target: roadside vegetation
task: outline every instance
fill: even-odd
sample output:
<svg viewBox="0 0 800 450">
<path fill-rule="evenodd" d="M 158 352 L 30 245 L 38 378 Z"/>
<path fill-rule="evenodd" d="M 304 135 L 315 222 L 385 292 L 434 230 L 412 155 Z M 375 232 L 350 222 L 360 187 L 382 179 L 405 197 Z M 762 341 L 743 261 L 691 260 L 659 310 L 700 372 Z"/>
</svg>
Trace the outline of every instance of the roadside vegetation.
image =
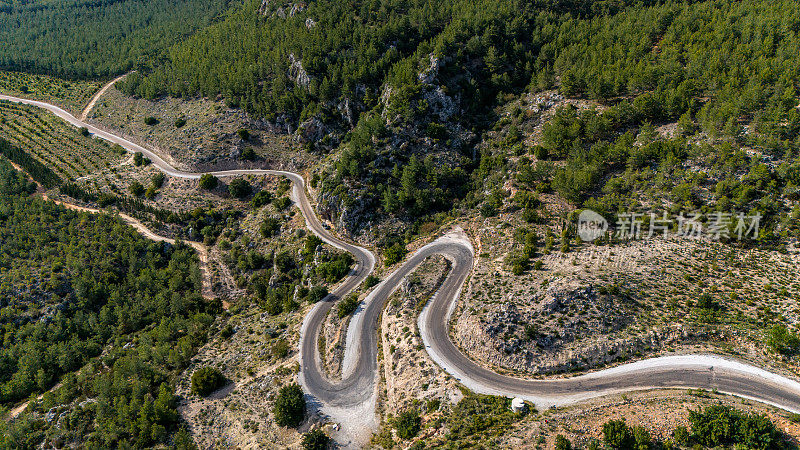
<svg viewBox="0 0 800 450">
<path fill-rule="evenodd" d="M 628 426 L 624 419 L 609 420 L 602 426 L 603 444 L 610 449 L 640 449 L 666 447 L 717 448 L 779 449 L 793 447 L 787 440 L 785 435 L 764 415 L 744 413 L 728 406 L 713 405 L 705 408 L 689 412 L 690 427 L 678 427 L 673 432 L 673 438 L 667 442 L 659 442 L 652 438 L 648 430 L 641 426 Z M 596 441 L 589 444 L 589 448 L 600 448 Z"/>
<path fill-rule="evenodd" d="M 31 98 L 48 102 L 61 106 L 75 114 L 81 111 L 89 102 L 91 98 L 101 86 L 100 82 L 88 80 L 66 80 L 43 75 L 18 72 L 0 71 L 0 93 L 25 98 Z"/>
<path fill-rule="evenodd" d="M 104 141 L 82 134 L 80 130 L 71 126 L 60 119 L 36 107 L 8 102 L 0 101 L 0 137 L 17 147 L 24 148 L 28 154 L 49 168 L 65 181 L 95 173 L 103 177 L 114 177 L 114 166 L 120 163 L 125 152 L 121 148 L 113 146 Z"/>
</svg>

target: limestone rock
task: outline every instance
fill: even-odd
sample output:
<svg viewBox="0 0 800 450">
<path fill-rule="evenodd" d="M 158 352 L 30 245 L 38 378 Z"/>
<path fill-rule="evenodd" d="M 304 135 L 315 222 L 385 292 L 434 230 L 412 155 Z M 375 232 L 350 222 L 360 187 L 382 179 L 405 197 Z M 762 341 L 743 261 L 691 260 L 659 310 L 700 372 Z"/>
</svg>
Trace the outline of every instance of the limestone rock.
<svg viewBox="0 0 800 450">
<path fill-rule="evenodd" d="M 304 68 L 301 60 L 294 55 L 294 53 L 289 54 L 290 67 L 288 73 L 290 77 L 294 80 L 297 85 L 307 88 L 310 83 L 310 77 Z"/>
</svg>

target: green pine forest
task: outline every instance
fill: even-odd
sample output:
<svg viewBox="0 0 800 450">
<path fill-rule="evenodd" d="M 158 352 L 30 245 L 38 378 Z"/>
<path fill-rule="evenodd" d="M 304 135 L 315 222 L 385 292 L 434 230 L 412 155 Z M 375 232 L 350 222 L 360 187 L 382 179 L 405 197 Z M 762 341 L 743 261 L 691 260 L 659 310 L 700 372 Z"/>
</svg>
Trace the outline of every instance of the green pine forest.
<svg viewBox="0 0 800 450">
<path fill-rule="evenodd" d="M 106 78 L 132 70 L 149 67 L 151 62 L 159 60 L 166 49 L 181 39 L 206 26 L 227 8 L 228 0 L 1 0 L 0 8 L 0 69 L 41 73 L 69 79 L 91 79 Z"/>
<path fill-rule="evenodd" d="M 203 341 L 215 315 L 221 310 L 220 302 L 208 302 L 199 295 L 200 273 L 194 251 L 183 243 L 175 246 L 150 241 L 112 215 L 95 215 L 73 211 L 30 195 L 36 186 L 0 157 L 0 325 L 4 342 L 0 351 L 0 403 L 5 407 L 45 392 L 40 412 L 67 410 L 61 426 L 24 413 L 19 421 L 0 422 L 0 448 L 33 448 L 45 435 L 62 442 L 83 442 L 87 448 L 146 447 L 166 440 L 174 432 L 176 440 L 190 442 L 180 429 L 172 383 Z"/>
</svg>

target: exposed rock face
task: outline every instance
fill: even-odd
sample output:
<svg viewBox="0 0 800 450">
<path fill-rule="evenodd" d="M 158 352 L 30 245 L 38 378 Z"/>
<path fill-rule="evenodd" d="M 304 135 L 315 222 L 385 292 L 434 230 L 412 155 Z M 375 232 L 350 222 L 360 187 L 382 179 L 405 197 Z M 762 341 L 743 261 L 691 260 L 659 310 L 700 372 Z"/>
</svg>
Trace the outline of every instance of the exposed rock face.
<svg viewBox="0 0 800 450">
<path fill-rule="evenodd" d="M 428 84 L 432 84 L 438 75 L 439 69 L 442 63 L 440 59 L 432 54 L 429 56 L 430 62 L 430 66 L 418 74 L 418 78 L 420 82 Z"/>
<path fill-rule="evenodd" d="M 542 374 L 583 370 L 626 359 L 641 353 L 675 344 L 698 342 L 710 336 L 677 326 L 655 329 L 620 336 L 618 332 L 624 329 L 632 322 L 634 313 L 629 310 L 631 299 L 601 294 L 593 285 L 572 289 L 550 288 L 523 303 L 534 305 L 532 309 L 521 312 L 512 298 L 504 306 L 491 310 L 483 319 L 465 312 L 458 320 L 455 335 L 461 346 L 474 357 L 490 364 L 534 374 Z M 541 318 L 553 319 L 553 323 L 541 323 Z"/>
<path fill-rule="evenodd" d="M 381 115 L 385 120 L 387 125 L 390 125 L 395 119 L 395 117 L 389 115 L 389 110 L 384 105 L 388 105 L 393 93 L 393 87 L 387 83 L 383 88 L 381 94 L 379 101 L 384 106 L 381 111 Z"/>
<path fill-rule="evenodd" d="M 290 77 L 294 80 L 297 85 L 307 88 L 310 82 L 310 78 L 303 66 L 300 59 L 295 57 L 294 53 L 289 54 L 290 67 L 288 73 Z"/>
<path fill-rule="evenodd" d="M 317 117 L 312 117 L 299 125 L 294 137 L 295 141 L 300 143 L 317 142 L 321 140 L 327 133 L 327 126 Z"/>
<path fill-rule="evenodd" d="M 337 109 L 341 112 L 343 118 L 351 127 L 355 125 L 355 115 L 349 99 L 345 98 L 344 100 L 337 105 Z"/>
<path fill-rule="evenodd" d="M 296 3 L 291 5 L 290 11 L 289 13 L 289 17 L 294 17 L 296 14 L 305 10 L 306 6 L 304 3 Z"/>
<path fill-rule="evenodd" d="M 371 227 L 371 223 L 374 213 L 370 206 L 364 199 L 350 196 L 345 192 L 338 192 L 325 192 L 319 198 L 319 213 L 322 218 L 334 222 L 337 229 L 346 231 L 352 236 L 356 236 L 362 231 Z"/>
<path fill-rule="evenodd" d="M 457 100 L 445 94 L 444 90 L 440 86 L 433 89 L 425 90 L 424 96 L 432 113 L 438 116 L 440 121 L 445 121 L 458 112 Z"/>
<path fill-rule="evenodd" d="M 262 0 L 262 2 L 258 9 L 258 13 L 261 15 L 266 15 L 270 4 L 270 0 Z"/>
<path fill-rule="evenodd" d="M 307 5 L 301 2 L 302 3 L 294 3 L 288 6 L 279 6 L 272 14 L 273 16 L 277 16 L 283 19 L 289 17 L 293 17 L 297 14 L 305 10 Z M 265 16 L 269 15 L 269 7 L 272 1 L 268 0 L 263 0 L 257 11 L 260 15 Z"/>
</svg>

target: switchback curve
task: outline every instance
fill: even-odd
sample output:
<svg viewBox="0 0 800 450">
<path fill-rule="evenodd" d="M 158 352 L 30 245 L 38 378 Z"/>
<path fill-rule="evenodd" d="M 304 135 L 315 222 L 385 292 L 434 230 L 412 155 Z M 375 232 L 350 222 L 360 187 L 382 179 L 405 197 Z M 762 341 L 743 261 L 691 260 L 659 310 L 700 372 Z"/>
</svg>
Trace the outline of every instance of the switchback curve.
<svg viewBox="0 0 800 450">
<path fill-rule="evenodd" d="M 632 390 L 660 388 L 704 388 L 764 402 L 793 412 L 800 412 L 800 383 L 793 379 L 767 371 L 745 363 L 713 355 L 690 355 L 653 358 L 571 378 L 552 380 L 530 380 L 500 375 L 473 362 L 454 345 L 449 336 L 448 323 L 461 289 L 472 268 L 474 258 L 472 246 L 463 234 L 451 234 L 439 239 L 417 251 L 370 293 L 354 316 L 348 334 L 348 346 L 341 383 L 328 380 L 320 369 L 317 342 L 321 326 L 334 301 L 357 288 L 375 267 L 375 257 L 369 250 L 339 239 L 322 226 L 308 200 L 302 176 L 284 171 L 251 169 L 207 172 L 220 177 L 240 175 L 276 175 L 288 177 L 293 183 L 293 198 L 304 216 L 309 229 L 327 243 L 354 254 L 357 266 L 332 294 L 314 307 L 304 320 L 300 346 L 301 380 L 307 392 L 329 409 L 339 411 L 355 409 L 374 401 L 377 370 L 377 324 L 385 301 L 399 285 L 402 278 L 414 271 L 429 255 L 440 254 L 454 262 L 453 267 L 437 293 L 420 315 L 419 326 L 426 348 L 436 362 L 469 388 L 482 393 L 526 398 L 541 406 L 568 404 L 594 397 Z M 148 149 L 83 122 L 62 109 L 44 102 L 0 95 L 0 100 L 23 103 L 46 109 L 74 126 L 85 127 L 96 136 L 120 145 L 128 151 L 144 153 L 163 172 L 174 177 L 196 179 L 204 173 L 178 170 Z M 357 417 L 352 420 L 372 421 L 374 417 Z"/>
</svg>

